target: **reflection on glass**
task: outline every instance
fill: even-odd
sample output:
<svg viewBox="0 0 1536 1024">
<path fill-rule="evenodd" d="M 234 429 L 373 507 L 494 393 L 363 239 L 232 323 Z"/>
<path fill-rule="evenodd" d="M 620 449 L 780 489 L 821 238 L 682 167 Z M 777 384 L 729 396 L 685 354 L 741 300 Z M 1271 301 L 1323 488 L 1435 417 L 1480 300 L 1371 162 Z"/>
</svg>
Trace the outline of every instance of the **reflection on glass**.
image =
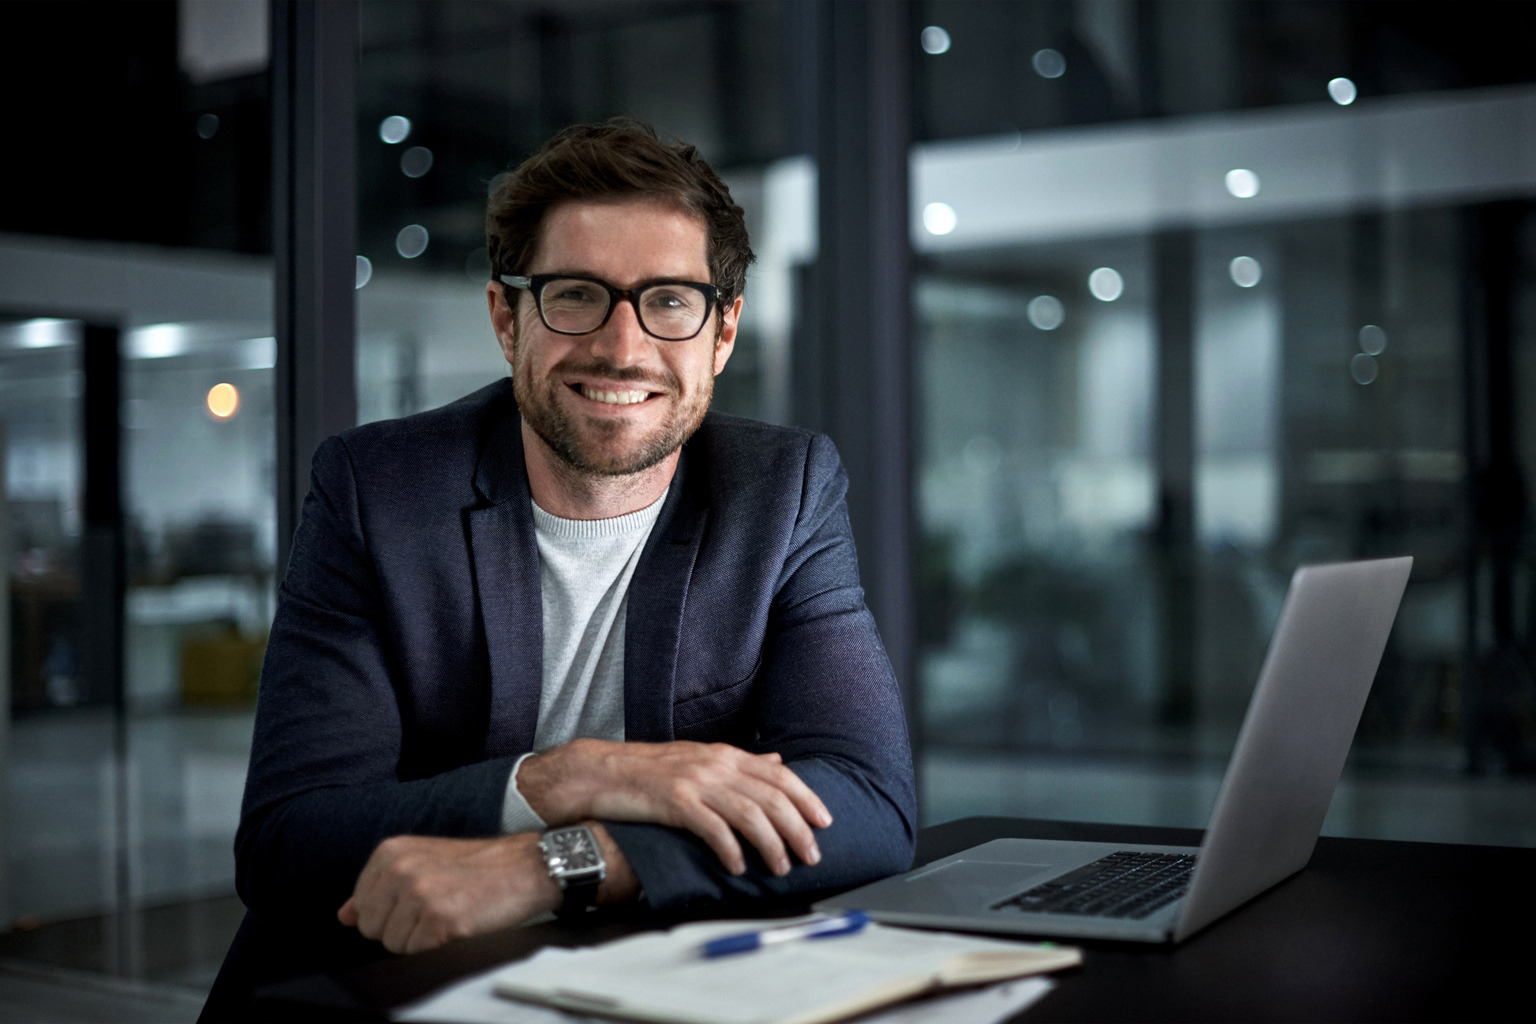
<svg viewBox="0 0 1536 1024">
<path fill-rule="evenodd" d="M 4 502 L 0 512 L 7 520 L 0 537 L 9 539 L 5 577 L 9 590 L 10 710 L 22 714 L 108 701 L 111 694 L 88 694 L 80 677 L 78 624 L 81 463 L 79 451 L 80 409 L 79 322 L 56 319 L 34 318 L 0 322 L 0 427 L 4 443 Z"/>
</svg>

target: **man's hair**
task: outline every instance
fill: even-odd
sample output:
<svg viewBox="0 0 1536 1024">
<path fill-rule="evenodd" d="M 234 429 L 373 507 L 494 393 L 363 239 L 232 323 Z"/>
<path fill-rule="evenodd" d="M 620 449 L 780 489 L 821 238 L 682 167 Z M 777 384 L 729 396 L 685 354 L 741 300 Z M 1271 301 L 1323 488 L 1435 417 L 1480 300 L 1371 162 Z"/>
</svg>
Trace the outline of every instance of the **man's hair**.
<svg viewBox="0 0 1536 1024">
<path fill-rule="evenodd" d="M 486 217 L 486 236 L 493 279 L 526 273 L 540 242 L 544 217 L 553 206 L 566 201 L 613 201 L 651 199 L 668 202 L 702 218 L 706 227 L 706 261 L 723 309 L 743 292 L 747 267 L 754 261 L 741 208 L 734 203 L 725 184 L 690 144 L 665 145 L 649 125 L 627 118 L 616 118 L 602 123 L 574 125 L 556 134 L 537 152 L 491 190 Z"/>
</svg>

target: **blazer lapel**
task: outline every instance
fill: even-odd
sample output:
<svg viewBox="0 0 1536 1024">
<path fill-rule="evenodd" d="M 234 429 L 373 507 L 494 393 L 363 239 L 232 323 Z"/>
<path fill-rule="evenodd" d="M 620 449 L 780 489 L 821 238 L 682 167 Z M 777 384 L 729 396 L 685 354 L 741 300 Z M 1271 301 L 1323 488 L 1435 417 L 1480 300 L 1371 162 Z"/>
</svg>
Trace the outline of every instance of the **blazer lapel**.
<svg viewBox="0 0 1536 1024">
<path fill-rule="evenodd" d="M 692 574 L 708 519 L 707 480 L 701 460 L 692 460 L 685 445 L 665 504 L 630 583 L 625 624 L 625 740 L 657 743 L 673 740 L 673 686 L 682 618 Z"/>
<path fill-rule="evenodd" d="M 475 487 L 491 504 L 468 512 L 468 525 L 474 580 L 488 650 L 491 681 L 490 715 L 483 756 L 493 758 L 527 752 L 533 748 L 541 695 L 543 630 L 539 562 L 518 412 L 509 400 L 510 414 L 498 417 L 487 432 L 476 472 Z"/>
</svg>

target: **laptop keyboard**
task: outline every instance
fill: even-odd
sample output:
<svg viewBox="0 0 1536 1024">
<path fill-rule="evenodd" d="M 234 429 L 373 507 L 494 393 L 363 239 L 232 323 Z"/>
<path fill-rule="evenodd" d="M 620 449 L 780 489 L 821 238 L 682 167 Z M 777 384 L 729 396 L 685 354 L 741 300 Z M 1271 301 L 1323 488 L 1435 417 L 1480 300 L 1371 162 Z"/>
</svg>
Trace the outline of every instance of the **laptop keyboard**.
<svg viewBox="0 0 1536 1024">
<path fill-rule="evenodd" d="M 1196 859 L 1195 855 L 1120 851 L 994 905 L 993 910 L 1015 909 L 1022 912 L 1064 914 L 1117 918 L 1144 918 L 1182 896 L 1187 890 Z"/>
</svg>

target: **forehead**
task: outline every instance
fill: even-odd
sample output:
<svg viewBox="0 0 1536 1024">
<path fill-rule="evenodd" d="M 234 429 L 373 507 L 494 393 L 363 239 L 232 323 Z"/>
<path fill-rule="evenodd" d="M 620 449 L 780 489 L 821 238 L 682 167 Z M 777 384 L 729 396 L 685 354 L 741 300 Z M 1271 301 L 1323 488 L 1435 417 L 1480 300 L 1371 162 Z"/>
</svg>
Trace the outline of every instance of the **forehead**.
<svg viewBox="0 0 1536 1024">
<path fill-rule="evenodd" d="M 709 281 L 706 253 L 706 228 L 702 218 L 675 205 L 651 199 L 611 202 L 569 201 L 553 207 L 544 218 L 539 245 L 530 272 L 583 272 L 622 285 L 635 281 L 665 277 Z"/>
</svg>

